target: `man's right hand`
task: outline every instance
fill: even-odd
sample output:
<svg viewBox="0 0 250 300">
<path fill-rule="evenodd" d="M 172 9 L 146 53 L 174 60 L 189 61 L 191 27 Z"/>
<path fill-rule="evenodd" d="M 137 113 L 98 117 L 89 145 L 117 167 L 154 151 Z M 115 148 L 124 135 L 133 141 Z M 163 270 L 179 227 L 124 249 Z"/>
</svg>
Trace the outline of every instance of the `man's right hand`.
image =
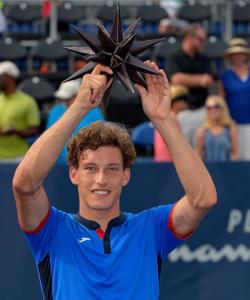
<svg viewBox="0 0 250 300">
<path fill-rule="evenodd" d="M 99 64 L 97 65 L 96 65 L 91 74 L 87 74 L 83 76 L 81 86 L 76 98 L 75 103 L 77 103 L 83 109 L 88 111 L 97 106 L 101 103 L 104 94 L 112 82 L 112 80 L 110 80 L 107 84 L 107 77 L 101 73 L 106 73 L 110 75 L 114 74 L 113 73 L 112 69 L 110 67 Z"/>
</svg>

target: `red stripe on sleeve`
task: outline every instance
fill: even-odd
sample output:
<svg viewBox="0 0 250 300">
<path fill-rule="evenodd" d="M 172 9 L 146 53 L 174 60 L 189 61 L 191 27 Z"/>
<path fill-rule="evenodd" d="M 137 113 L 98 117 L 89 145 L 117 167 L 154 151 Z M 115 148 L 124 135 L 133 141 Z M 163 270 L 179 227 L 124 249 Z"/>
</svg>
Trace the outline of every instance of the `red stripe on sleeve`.
<svg viewBox="0 0 250 300">
<path fill-rule="evenodd" d="M 51 207 L 50 207 L 45 217 L 44 218 L 36 228 L 31 230 L 25 230 L 21 227 L 23 226 L 20 226 L 24 233 L 29 234 L 34 234 L 39 232 L 43 227 L 46 223 L 50 215 L 51 211 Z"/>
<path fill-rule="evenodd" d="M 183 240 L 187 239 L 192 235 L 193 231 L 190 232 L 184 235 L 183 236 L 178 234 L 175 229 L 173 223 L 173 210 L 174 212 L 175 205 L 174 205 L 171 210 L 169 216 L 168 220 L 168 224 L 167 225 L 169 229 L 177 239 Z"/>
</svg>

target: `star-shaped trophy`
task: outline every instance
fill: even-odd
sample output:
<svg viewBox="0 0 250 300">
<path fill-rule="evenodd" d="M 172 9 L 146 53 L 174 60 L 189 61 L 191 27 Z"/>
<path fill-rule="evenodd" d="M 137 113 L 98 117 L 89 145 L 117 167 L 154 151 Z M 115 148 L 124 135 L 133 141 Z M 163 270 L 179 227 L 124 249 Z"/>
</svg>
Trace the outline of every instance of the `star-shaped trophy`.
<svg viewBox="0 0 250 300">
<path fill-rule="evenodd" d="M 87 64 L 82 68 L 66 79 L 65 78 L 64 82 L 80 78 L 85 74 L 91 72 L 98 63 L 108 66 L 113 70 L 113 75 L 107 75 L 107 80 L 117 79 L 128 89 L 134 94 L 134 83 L 141 85 L 146 87 L 146 82 L 142 73 L 147 73 L 157 75 L 161 75 L 159 73 L 149 67 L 140 60 L 136 56 L 156 44 L 165 39 L 165 38 L 147 40 L 143 41 L 135 41 L 136 34 L 135 31 L 140 18 L 136 20 L 128 27 L 126 31 L 122 32 L 120 10 L 119 3 L 117 0 L 116 5 L 116 10 L 111 29 L 109 33 L 101 23 L 97 19 L 96 24 L 98 28 L 98 39 L 80 30 L 74 26 L 72 26 L 78 34 L 86 43 L 89 47 L 64 47 L 67 49 L 83 57 Z M 107 99 L 110 94 L 112 83 L 104 95 L 104 99 Z"/>
</svg>

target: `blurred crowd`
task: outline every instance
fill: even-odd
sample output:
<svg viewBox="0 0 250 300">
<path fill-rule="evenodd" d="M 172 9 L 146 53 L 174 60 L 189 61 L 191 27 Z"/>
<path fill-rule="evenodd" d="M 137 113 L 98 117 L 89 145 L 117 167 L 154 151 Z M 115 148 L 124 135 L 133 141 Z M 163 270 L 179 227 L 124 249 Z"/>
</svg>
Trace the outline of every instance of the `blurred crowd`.
<svg viewBox="0 0 250 300">
<path fill-rule="evenodd" d="M 171 30 L 181 30 L 182 38 L 180 47 L 173 52 L 164 67 L 169 79 L 172 97 L 171 110 L 177 125 L 191 145 L 195 149 L 202 159 L 209 162 L 245 160 L 250 160 L 250 74 L 249 69 L 250 51 L 247 41 L 242 38 L 232 38 L 223 56 L 226 68 L 215 78 L 211 69 L 210 59 L 202 52 L 207 39 L 207 33 L 203 26 L 197 23 L 188 25 L 184 22 L 172 23 L 165 19 L 159 24 L 159 33 Z M 8 61 L 1 61 L 0 69 L 0 162 L 4 163 L 15 162 L 20 162 L 31 144 L 36 140 L 43 131 L 53 125 L 62 115 L 72 103 L 80 86 L 80 80 L 72 81 L 58 85 L 54 95 L 55 100 L 46 113 L 46 117 L 42 116 L 36 99 L 18 88 L 18 83 L 20 76 L 20 71 L 15 63 Z M 145 147 L 151 146 L 151 151 L 147 151 L 141 155 L 159 162 L 167 162 L 172 160 L 159 134 L 152 128 L 152 124 L 146 121 L 143 125 L 144 134 L 137 145 L 139 130 L 141 124 L 133 128 L 129 128 L 135 143 L 138 148 L 142 146 L 145 139 Z M 74 135 L 81 128 L 97 120 L 105 120 L 107 116 L 104 106 L 93 110 L 81 121 L 75 130 Z M 66 144 L 58 160 L 58 164 L 66 164 Z M 75 71 L 84 65 L 83 60 L 75 59 Z M 49 72 L 46 61 L 41 66 L 40 72 Z M 4 22 L 0 22 L 0 33 L 4 28 Z M 147 141 L 152 139 L 152 145 Z M 146 132 L 144 126 L 149 127 Z"/>
<path fill-rule="evenodd" d="M 168 66 L 166 70 L 169 76 L 173 100 L 172 101 L 172 111 L 181 130 L 190 143 L 204 160 L 209 161 L 250 160 L 250 101 L 249 97 L 250 87 L 249 66 L 250 50 L 245 40 L 241 38 L 234 38 L 230 41 L 228 49 L 224 52 L 224 58 L 227 62 L 228 67 L 220 74 L 219 79 L 215 82 L 212 75 L 208 59 L 202 54 L 202 50 L 207 37 L 206 32 L 202 26 L 198 24 L 192 24 L 185 33 L 182 43 L 181 48 L 170 57 Z M 166 161 L 171 159 L 165 150 L 165 155 L 161 149 L 164 149 L 160 137 L 155 132 L 155 159 L 159 161 Z M 213 94 L 210 93 L 213 87 Z"/>
</svg>

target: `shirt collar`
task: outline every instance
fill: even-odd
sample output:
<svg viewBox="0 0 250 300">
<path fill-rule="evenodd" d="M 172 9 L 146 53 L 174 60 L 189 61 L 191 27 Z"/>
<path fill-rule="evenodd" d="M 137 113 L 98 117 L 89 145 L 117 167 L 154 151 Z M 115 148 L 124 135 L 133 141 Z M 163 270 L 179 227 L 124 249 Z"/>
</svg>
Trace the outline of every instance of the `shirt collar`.
<svg viewBox="0 0 250 300">
<path fill-rule="evenodd" d="M 90 220 L 83 217 L 78 213 L 75 215 L 75 219 L 80 223 L 89 229 L 96 229 L 101 227 L 96 221 Z M 126 216 L 122 211 L 119 216 L 110 220 L 108 224 L 109 227 L 116 227 L 123 224 L 124 223 L 126 219 Z"/>
</svg>

